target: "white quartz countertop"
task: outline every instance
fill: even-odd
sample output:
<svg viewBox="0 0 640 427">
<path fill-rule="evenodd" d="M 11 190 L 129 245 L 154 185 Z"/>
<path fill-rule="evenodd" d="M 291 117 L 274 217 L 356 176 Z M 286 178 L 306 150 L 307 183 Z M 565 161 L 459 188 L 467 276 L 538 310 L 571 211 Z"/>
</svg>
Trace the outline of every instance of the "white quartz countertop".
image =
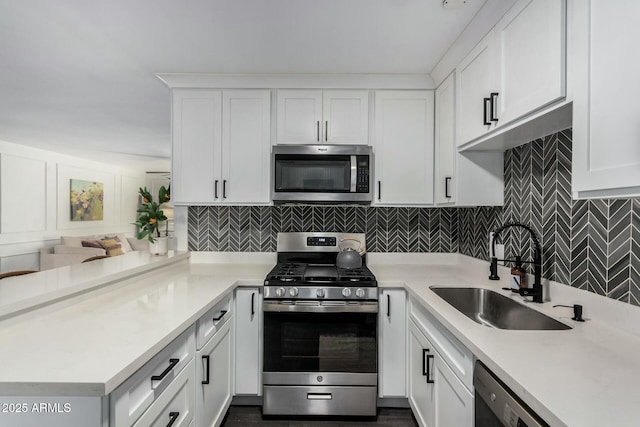
<svg viewBox="0 0 640 427">
<path fill-rule="evenodd" d="M 178 263 L 152 273 L 137 276 L 70 299 L 19 315 L 0 322 L 0 365 L 7 369 L 0 369 L 0 395 L 36 395 L 103 396 L 107 395 L 238 285 L 262 285 L 264 278 L 273 265 L 206 265 Z"/>
<path fill-rule="evenodd" d="M 571 326 L 571 330 L 557 331 L 524 331 L 495 329 L 478 324 L 465 316 L 434 293 L 429 286 L 467 286 L 488 288 L 521 302 L 524 298 L 500 288 L 508 286 L 506 268 L 501 271 L 501 282 L 488 281 L 488 262 L 480 270 L 451 265 L 369 264 L 381 287 L 403 287 L 465 345 L 481 361 L 551 426 L 639 426 L 640 418 L 637 409 L 640 399 L 640 336 L 615 326 L 615 315 L 608 312 L 617 308 L 634 313 L 635 317 L 625 319 L 638 325 L 640 309 L 616 302 L 559 284 L 565 289 L 557 289 L 551 302 L 527 305 Z M 583 323 L 572 321 L 572 310 L 568 308 L 553 308 L 554 303 L 570 305 L 582 302 L 585 310 Z"/>
<path fill-rule="evenodd" d="M 429 311 L 536 412 L 552 426 L 637 426 L 640 418 L 636 411 L 640 394 L 640 309 L 565 286 L 545 284 L 552 292 L 552 301 L 531 306 L 569 325 L 573 328 L 565 331 L 513 331 L 493 329 L 477 324 L 456 310 L 430 290 L 431 285 L 488 287 L 518 300 L 522 298 L 500 289 L 507 284 L 507 272 L 501 268 L 502 281 L 498 282 L 487 281 L 487 263 L 456 255 L 428 257 L 370 255 L 369 266 L 378 279 L 380 287 L 402 287 Z M 194 263 L 178 262 L 154 273 L 148 272 L 100 288 L 0 321 L 0 366 L 12 368 L 0 370 L 0 395 L 54 395 L 103 396 L 109 393 L 237 286 L 260 285 L 273 264 L 268 256 L 255 263 Z M 553 308 L 552 304 L 570 304 L 583 303 L 586 323 L 570 321 L 571 309 Z"/>
</svg>

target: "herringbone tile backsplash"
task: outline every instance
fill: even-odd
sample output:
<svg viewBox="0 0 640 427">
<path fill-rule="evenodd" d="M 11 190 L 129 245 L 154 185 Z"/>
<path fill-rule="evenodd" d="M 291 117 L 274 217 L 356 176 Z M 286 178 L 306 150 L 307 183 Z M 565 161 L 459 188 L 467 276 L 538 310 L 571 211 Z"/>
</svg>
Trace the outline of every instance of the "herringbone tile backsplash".
<svg viewBox="0 0 640 427">
<path fill-rule="evenodd" d="M 488 261 L 488 232 L 508 220 L 529 223 L 539 236 L 543 247 L 543 277 L 640 306 L 640 199 L 571 200 L 571 172 L 572 138 L 570 129 L 537 140 L 505 152 L 505 207 L 443 208 L 390 208 L 345 206 L 189 207 L 189 249 L 201 251 L 241 251 L 274 252 L 278 231 L 321 231 L 364 232 L 367 236 L 367 250 L 373 252 L 458 252 Z M 511 228 L 504 236 L 506 256 L 521 255 L 531 259 L 533 249 L 527 234 Z"/>
</svg>

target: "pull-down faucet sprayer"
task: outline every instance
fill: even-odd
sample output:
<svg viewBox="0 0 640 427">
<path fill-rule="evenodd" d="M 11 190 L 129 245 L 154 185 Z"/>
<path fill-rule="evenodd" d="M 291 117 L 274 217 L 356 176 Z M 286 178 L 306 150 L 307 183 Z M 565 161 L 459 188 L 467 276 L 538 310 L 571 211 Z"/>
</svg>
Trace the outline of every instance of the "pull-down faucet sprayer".
<svg viewBox="0 0 640 427">
<path fill-rule="evenodd" d="M 508 262 L 513 260 L 508 259 L 500 260 L 495 257 L 495 242 L 503 230 L 513 227 L 518 227 L 523 228 L 529 232 L 534 243 L 534 256 L 532 261 L 520 261 L 523 263 L 529 263 L 534 265 L 534 281 L 532 289 L 522 288 L 519 291 L 520 295 L 533 297 L 533 302 L 538 303 L 543 303 L 543 288 L 541 282 L 541 272 L 542 268 L 541 253 L 541 246 L 538 238 L 535 232 L 528 226 L 522 223 L 512 222 L 503 225 L 494 230 L 494 236 L 492 241 L 491 250 L 490 280 L 499 280 L 500 278 L 497 273 L 497 265 L 498 261 L 504 261 Z"/>
</svg>

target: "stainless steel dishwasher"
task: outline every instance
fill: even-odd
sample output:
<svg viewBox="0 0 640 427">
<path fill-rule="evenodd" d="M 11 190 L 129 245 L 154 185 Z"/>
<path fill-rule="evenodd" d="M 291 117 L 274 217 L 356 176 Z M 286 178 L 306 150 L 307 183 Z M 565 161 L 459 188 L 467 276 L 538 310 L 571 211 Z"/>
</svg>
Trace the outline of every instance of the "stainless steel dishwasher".
<svg viewBox="0 0 640 427">
<path fill-rule="evenodd" d="M 550 427 L 538 416 L 492 373 L 480 362 L 476 362 L 474 373 L 475 403 L 475 427 Z"/>
</svg>

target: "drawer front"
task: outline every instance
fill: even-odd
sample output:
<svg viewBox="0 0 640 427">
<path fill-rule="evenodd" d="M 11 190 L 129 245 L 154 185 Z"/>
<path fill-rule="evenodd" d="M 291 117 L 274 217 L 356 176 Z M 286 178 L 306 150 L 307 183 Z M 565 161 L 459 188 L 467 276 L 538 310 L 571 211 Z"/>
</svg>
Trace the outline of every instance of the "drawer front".
<svg viewBox="0 0 640 427">
<path fill-rule="evenodd" d="M 219 302 L 196 322 L 196 346 L 199 351 L 209 340 L 232 316 L 232 292 Z"/>
<path fill-rule="evenodd" d="M 434 318 L 432 314 L 418 302 L 410 297 L 410 317 L 432 343 L 448 365 L 456 375 L 469 390 L 473 390 L 473 365 L 474 361 L 473 354 L 452 334 Z"/>
<path fill-rule="evenodd" d="M 363 416 L 376 416 L 377 391 L 375 386 L 350 387 L 346 386 L 331 387 L 297 386 L 264 386 L 263 415 L 328 415 L 339 414 L 343 416 L 356 415 Z"/>
<path fill-rule="evenodd" d="M 180 373 L 195 356 L 195 326 L 192 326 L 161 351 L 115 390 L 111 393 L 110 426 L 115 427 L 128 427 L 133 425 L 136 421 L 163 393 L 172 383 Z"/>
<path fill-rule="evenodd" d="M 180 373 L 164 392 L 149 408 L 135 424 L 134 427 L 166 427 L 170 425 L 172 427 L 185 427 L 189 426 L 194 417 L 195 405 L 195 376 L 194 361 L 192 360 Z"/>
</svg>

